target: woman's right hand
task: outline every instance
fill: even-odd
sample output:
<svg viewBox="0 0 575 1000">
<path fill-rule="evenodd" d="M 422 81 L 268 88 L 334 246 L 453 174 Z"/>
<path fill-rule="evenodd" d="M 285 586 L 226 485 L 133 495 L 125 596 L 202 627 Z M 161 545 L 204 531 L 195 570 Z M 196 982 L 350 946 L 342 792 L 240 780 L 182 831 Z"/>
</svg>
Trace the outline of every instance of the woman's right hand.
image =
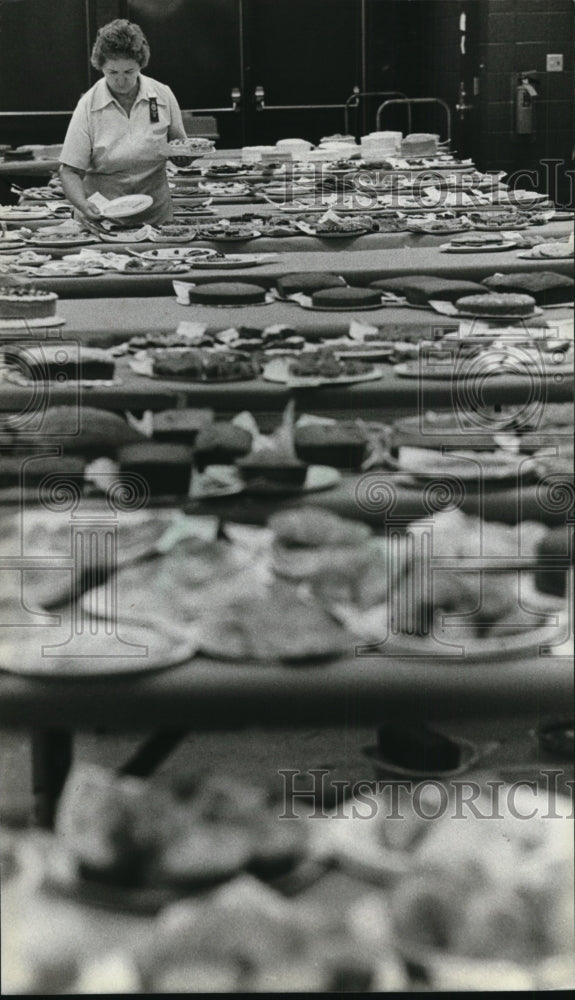
<svg viewBox="0 0 575 1000">
<path fill-rule="evenodd" d="M 102 217 L 101 211 L 94 204 L 89 201 L 86 201 L 81 210 L 82 212 L 90 221 L 99 222 Z"/>
</svg>

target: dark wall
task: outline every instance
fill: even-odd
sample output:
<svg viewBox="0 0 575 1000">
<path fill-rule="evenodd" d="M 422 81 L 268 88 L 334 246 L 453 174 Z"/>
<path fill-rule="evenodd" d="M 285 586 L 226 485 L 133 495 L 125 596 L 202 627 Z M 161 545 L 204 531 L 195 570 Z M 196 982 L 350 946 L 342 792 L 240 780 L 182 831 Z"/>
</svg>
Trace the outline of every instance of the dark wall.
<svg viewBox="0 0 575 1000">
<path fill-rule="evenodd" d="M 265 105 L 343 104 L 355 85 L 363 91 L 401 91 L 411 96 L 435 96 L 447 101 L 453 113 L 453 146 L 464 156 L 472 156 L 483 169 L 540 169 L 542 159 L 560 159 L 557 183 L 551 175 L 552 191 L 566 203 L 570 200 L 573 136 L 573 0 L 57 0 L 6 0 L 0 3 L 0 111 L 72 110 L 79 96 L 96 77 L 89 67 L 89 53 L 97 28 L 116 16 L 126 16 L 140 23 L 151 41 L 152 59 L 148 72 L 172 86 L 183 108 L 230 108 L 232 87 L 242 89 L 240 113 L 216 111 L 222 147 L 274 141 L 283 136 L 301 136 L 316 142 L 321 136 L 345 130 L 342 108 L 285 111 L 257 110 L 253 94 L 257 85 L 265 89 Z M 535 136 L 521 137 L 514 133 L 512 86 L 520 69 L 536 70 L 538 90 Z M 66 120 L 0 119 L 0 142 L 40 142 L 61 140 Z M 350 117 L 349 129 L 358 135 L 375 129 L 375 112 L 382 98 L 366 99 Z M 445 117 L 427 107 L 413 116 L 412 130 L 444 133 Z M 408 131 L 405 109 L 389 108 L 382 120 L 382 127 Z M 566 69 L 561 73 L 546 73 L 546 53 L 563 53 Z M 461 13 L 467 17 L 466 52 L 461 54 Z M 468 109 L 459 114 L 462 82 Z"/>
<path fill-rule="evenodd" d="M 572 204 L 574 92 L 573 44 L 574 40 L 574 6 L 572 0 L 482 0 L 481 53 L 480 127 L 482 138 L 482 162 L 486 169 L 505 169 L 509 174 L 524 168 L 537 172 L 541 188 L 548 186 L 562 204 Z M 533 69 L 539 96 L 535 102 L 535 131 L 533 135 L 518 135 L 515 130 L 514 89 L 520 72 Z M 546 53 L 561 53 L 564 58 L 564 72 L 546 72 Z M 544 160 L 560 161 L 546 172 Z"/>
<path fill-rule="evenodd" d="M 88 68 L 85 5 L 77 0 L 22 0 L 14 3 L 7 0 L 0 4 L 0 111 L 50 110 L 67 110 L 73 108 L 81 91 L 88 87 Z"/>
<path fill-rule="evenodd" d="M 429 33 L 433 12 L 436 4 L 427 0 L 390 0 L 384 3 L 379 0 L 366 0 L 366 91 L 387 92 L 399 91 L 411 97 L 430 95 L 430 74 L 433 54 L 429 45 Z M 408 131 L 408 121 L 405 108 L 391 106 L 382 112 L 381 125 L 385 129 Z M 363 132 L 374 130 L 376 126 L 376 113 L 385 96 L 366 100 L 364 112 Z M 428 131 L 428 116 L 414 116 L 414 131 Z"/>
</svg>

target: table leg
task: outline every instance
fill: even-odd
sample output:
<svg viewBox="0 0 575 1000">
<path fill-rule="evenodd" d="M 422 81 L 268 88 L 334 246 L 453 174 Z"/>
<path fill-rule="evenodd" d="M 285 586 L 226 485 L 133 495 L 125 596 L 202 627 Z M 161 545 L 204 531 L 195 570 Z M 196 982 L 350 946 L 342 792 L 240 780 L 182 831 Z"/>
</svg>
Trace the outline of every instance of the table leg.
<svg viewBox="0 0 575 1000">
<path fill-rule="evenodd" d="M 57 804 L 72 762 L 73 750 L 73 734 L 71 730 L 51 729 L 47 730 L 33 730 L 32 735 L 32 773 L 34 804 L 34 821 L 37 826 L 50 829 L 53 827 Z"/>
<path fill-rule="evenodd" d="M 160 730 L 154 733 L 143 742 L 125 764 L 119 769 L 121 774 L 143 777 L 148 777 L 170 754 L 187 734 L 187 729 L 172 729 L 168 730 Z"/>
</svg>

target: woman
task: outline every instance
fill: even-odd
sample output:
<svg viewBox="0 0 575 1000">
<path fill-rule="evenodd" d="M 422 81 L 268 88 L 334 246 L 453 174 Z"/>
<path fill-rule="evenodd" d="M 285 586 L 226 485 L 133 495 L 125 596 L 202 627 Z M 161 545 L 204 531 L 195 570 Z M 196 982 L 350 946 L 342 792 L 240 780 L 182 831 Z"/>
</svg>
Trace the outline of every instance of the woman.
<svg viewBox="0 0 575 1000">
<path fill-rule="evenodd" d="M 118 18 L 99 30 L 92 52 L 91 64 L 103 73 L 103 78 L 82 96 L 73 114 L 62 149 L 60 175 L 65 195 L 81 216 L 93 221 L 100 219 L 100 211 L 87 199 L 97 192 L 109 199 L 130 194 L 146 194 L 152 196 L 153 204 L 138 216 L 138 221 L 159 224 L 172 220 L 172 208 L 166 173 L 166 141 L 186 138 L 180 108 L 170 88 L 141 74 L 140 70 L 148 64 L 150 53 L 149 46 L 140 26 Z"/>
</svg>

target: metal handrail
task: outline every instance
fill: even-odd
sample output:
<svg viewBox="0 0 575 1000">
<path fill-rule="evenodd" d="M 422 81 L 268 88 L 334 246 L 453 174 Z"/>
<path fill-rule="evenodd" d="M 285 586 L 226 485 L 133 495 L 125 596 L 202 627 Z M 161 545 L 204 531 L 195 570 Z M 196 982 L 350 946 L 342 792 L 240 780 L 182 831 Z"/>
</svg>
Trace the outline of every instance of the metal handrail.
<svg viewBox="0 0 575 1000">
<path fill-rule="evenodd" d="M 239 112 L 241 103 L 242 95 L 239 87 L 233 87 L 230 92 L 230 96 L 232 102 L 231 106 L 212 108 L 192 108 L 182 109 L 183 113 L 185 111 L 194 114 L 211 114 L 227 112 Z"/>
<path fill-rule="evenodd" d="M 407 96 L 403 92 L 395 91 L 372 92 L 362 91 L 355 87 L 345 103 L 344 113 L 345 129 L 346 133 L 349 132 L 349 112 L 350 108 L 357 109 L 362 98 L 377 97 L 389 97 L 396 96 L 408 100 Z M 411 130 L 411 108 L 408 106 L 409 124 Z"/>
<path fill-rule="evenodd" d="M 448 104 L 442 99 L 434 97 L 423 97 L 421 98 L 413 98 L 395 99 L 387 100 L 380 105 L 376 113 L 376 127 L 379 131 L 381 124 L 381 117 L 384 109 L 390 105 L 397 104 L 408 104 L 408 111 L 411 112 L 411 105 L 427 103 L 439 104 L 446 111 L 447 137 L 447 141 L 451 141 L 451 110 Z M 411 129 L 411 116 L 409 119 L 409 126 Z"/>
<path fill-rule="evenodd" d="M 254 98 L 256 106 L 256 111 L 281 111 L 304 110 L 344 110 L 346 105 L 341 103 L 299 104 L 273 105 L 269 105 L 265 104 L 265 92 L 263 86 L 259 85 L 255 87 Z"/>
</svg>

